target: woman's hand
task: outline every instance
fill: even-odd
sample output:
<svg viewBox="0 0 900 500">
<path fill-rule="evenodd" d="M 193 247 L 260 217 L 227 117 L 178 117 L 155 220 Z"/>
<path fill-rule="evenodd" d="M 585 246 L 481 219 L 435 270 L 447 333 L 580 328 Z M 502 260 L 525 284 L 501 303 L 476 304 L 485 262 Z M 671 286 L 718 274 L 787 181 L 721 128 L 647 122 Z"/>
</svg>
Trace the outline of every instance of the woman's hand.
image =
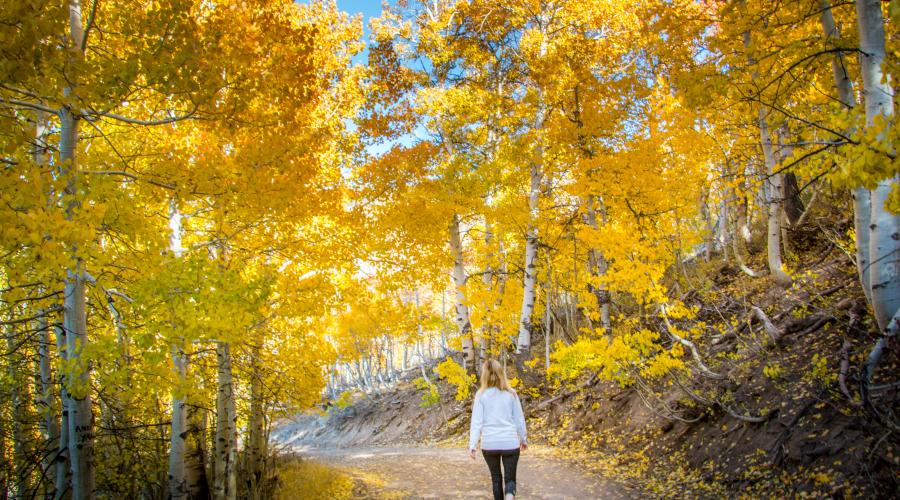
<svg viewBox="0 0 900 500">
<path fill-rule="evenodd" d="M 528 447 L 527 443 L 524 443 L 524 442 L 520 444 L 520 451 L 524 452 L 525 451 L 526 451 Z"/>
<path fill-rule="evenodd" d="M 474 449 L 470 449 L 469 451 L 469 455 L 472 460 L 475 460 L 476 458 L 476 450 Z"/>
</svg>

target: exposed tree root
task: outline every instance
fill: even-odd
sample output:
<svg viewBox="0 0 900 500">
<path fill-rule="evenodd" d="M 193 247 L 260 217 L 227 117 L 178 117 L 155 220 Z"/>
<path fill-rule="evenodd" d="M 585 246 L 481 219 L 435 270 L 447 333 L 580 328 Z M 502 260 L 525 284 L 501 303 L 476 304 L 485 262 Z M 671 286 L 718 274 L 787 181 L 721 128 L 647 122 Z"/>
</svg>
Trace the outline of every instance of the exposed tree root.
<svg viewBox="0 0 900 500">
<path fill-rule="evenodd" d="M 890 415 L 886 415 L 879 410 L 872 402 L 870 396 L 871 385 L 874 373 L 884 353 L 885 348 L 897 334 L 900 329 L 900 309 L 898 309 L 872 349 L 863 367 L 860 379 L 860 392 L 863 406 L 880 422 L 893 431 L 900 432 L 900 427 L 893 420 Z"/>
<path fill-rule="evenodd" d="M 763 310 L 756 306 L 751 306 L 751 316 L 754 317 L 762 323 L 765 331 L 773 343 L 777 343 L 783 334 L 783 331 L 775 326 Z"/>
<path fill-rule="evenodd" d="M 711 378 L 721 380 L 726 377 L 709 369 L 704 362 L 695 344 L 692 342 L 676 334 L 668 318 L 665 305 L 660 305 L 660 311 L 668 333 L 671 337 L 689 349 L 701 372 L 705 375 Z"/>
</svg>

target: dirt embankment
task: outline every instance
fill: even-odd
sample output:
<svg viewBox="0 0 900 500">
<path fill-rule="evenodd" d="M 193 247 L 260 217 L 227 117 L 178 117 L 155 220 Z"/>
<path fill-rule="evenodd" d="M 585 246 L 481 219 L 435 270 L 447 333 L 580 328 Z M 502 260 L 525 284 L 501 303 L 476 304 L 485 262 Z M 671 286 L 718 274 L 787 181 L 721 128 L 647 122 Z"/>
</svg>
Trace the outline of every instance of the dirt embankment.
<svg viewBox="0 0 900 500">
<path fill-rule="evenodd" d="M 357 396 L 353 404 L 345 408 L 332 407 L 323 415 L 312 412 L 278 423 L 272 433 L 272 440 L 279 445 L 299 448 L 368 446 L 427 443 L 450 438 L 468 430 L 468 418 L 469 402 L 454 401 L 455 390 L 440 382 L 441 403 L 422 408 L 422 391 L 413 387 L 412 380 L 416 377 L 412 376 L 402 378 L 393 390 L 383 393 Z"/>
</svg>

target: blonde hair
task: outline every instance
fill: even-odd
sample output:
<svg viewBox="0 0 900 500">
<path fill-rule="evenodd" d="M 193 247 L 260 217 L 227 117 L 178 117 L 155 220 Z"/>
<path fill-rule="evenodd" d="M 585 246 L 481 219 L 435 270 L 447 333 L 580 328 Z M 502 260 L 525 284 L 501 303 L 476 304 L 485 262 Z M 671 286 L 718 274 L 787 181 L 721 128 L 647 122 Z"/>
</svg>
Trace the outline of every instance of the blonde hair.
<svg viewBox="0 0 900 500">
<path fill-rule="evenodd" d="M 495 388 L 506 391 L 512 391 L 503 367 L 496 359 L 488 359 L 482 364 L 481 377 L 481 385 L 480 392 L 490 388 Z"/>
</svg>

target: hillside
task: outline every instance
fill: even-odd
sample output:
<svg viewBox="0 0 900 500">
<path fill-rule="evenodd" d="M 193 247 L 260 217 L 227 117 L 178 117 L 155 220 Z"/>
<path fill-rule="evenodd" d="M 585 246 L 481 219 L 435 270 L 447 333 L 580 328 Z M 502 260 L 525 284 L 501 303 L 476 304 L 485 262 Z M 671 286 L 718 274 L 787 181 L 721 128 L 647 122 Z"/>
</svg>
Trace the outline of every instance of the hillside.
<svg viewBox="0 0 900 500">
<path fill-rule="evenodd" d="M 810 264 L 799 269 L 797 283 L 786 293 L 773 289 L 765 278 L 751 278 L 723 260 L 693 263 L 672 279 L 694 283 L 684 301 L 700 310 L 696 320 L 714 325 L 735 324 L 718 335 L 699 342 L 698 348 L 707 355 L 710 368 L 726 376 L 726 380 L 714 380 L 696 373 L 680 373 L 650 386 L 637 384 L 624 387 L 589 374 L 567 383 L 541 382 L 534 398 L 522 393 L 533 440 L 550 448 L 554 454 L 573 458 L 601 476 L 614 478 L 659 498 L 675 495 L 828 496 L 891 497 L 900 485 L 900 438 L 860 405 L 858 385 L 859 367 L 874 340 L 871 319 L 866 316 L 852 261 L 836 244 L 808 233 L 791 241 Z M 453 386 L 440 382 L 441 403 L 421 408 L 422 391 L 413 385 L 411 374 L 389 391 L 362 397 L 346 408 L 331 408 L 325 417 L 307 416 L 277 428 L 272 437 L 278 442 L 302 446 L 361 446 L 461 442 L 468 430 L 469 401 L 455 401 Z M 871 401 L 882 411 L 898 412 L 898 386 L 874 381 Z M 750 307 L 759 307 L 771 321 L 773 339 Z M 881 374 L 896 373 L 897 358 L 894 352 L 884 362 Z"/>
</svg>

